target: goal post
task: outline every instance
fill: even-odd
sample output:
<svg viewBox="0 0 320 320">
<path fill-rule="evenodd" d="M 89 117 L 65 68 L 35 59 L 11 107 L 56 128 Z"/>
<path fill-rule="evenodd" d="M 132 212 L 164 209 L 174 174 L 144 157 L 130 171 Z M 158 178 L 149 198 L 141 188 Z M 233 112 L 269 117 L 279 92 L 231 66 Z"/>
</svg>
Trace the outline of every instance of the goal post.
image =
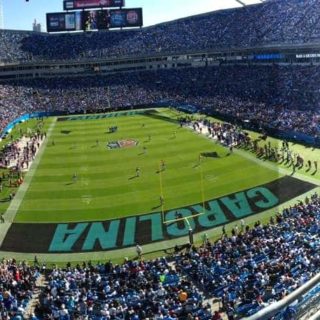
<svg viewBox="0 0 320 320">
<path fill-rule="evenodd" d="M 187 225 L 191 228 L 189 221 L 189 220 L 204 214 L 206 213 L 205 200 L 204 183 L 203 179 L 204 180 L 202 164 L 200 160 L 201 155 L 199 155 L 199 164 L 198 164 L 200 175 L 199 173 L 200 183 L 201 201 L 203 210 L 201 212 L 187 216 L 182 217 L 178 217 L 174 219 L 172 219 L 166 220 L 164 203 L 163 190 L 163 184 L 162 169 L 160 163 L 159 166 L 159 173 L 160 189 L 161 213 L 162 221 L 164 225 L 175 223 L 181 221 L 185 221 Z M 179 213 L 179 211 L 177 208 L 177 212 Z"/>
<path fill-rule="evenodd" d="M 197 217 L 204 214 L 206 212 L 202 212 L 192 215 L 187 216 L 180 218 L 167 220 L 163 220 L 163 223 L 166 224 L 176 223 L 177 222 L 182 221 L 184 220 L 190 228 L 190 224 L 189 219 Z"/>
</svg>

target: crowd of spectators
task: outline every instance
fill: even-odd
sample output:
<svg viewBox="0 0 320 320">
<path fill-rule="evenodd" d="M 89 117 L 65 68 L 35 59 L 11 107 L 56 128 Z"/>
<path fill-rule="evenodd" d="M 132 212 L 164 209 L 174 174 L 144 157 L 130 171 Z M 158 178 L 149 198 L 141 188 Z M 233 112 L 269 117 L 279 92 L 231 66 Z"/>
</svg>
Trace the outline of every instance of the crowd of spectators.
<svg viewBox="0 0 320 320">
<path fill-rule="evenodd" d="M 98 112 L 110 108 L 128 108 L 139 105 L 150 105 L 154 103 L 165 102 L 169 105 L 172 101 L 185 104 L 192 104 L 208 112 L 212 111 L 218 114 L 229 116 L 240 120 L 253 121 L 264 127 L 275 128 L 285 131 L 293 131 L 307 134 L 314 137 L 319 136 L 320 114 L 320 92 L 317 87 L 320 80 L 320 66 L 301 66 L 295 65 L 285 66 L 271 65 L 263 66 L 223 65 L 218 67 L 211 67 L 175 69 L 168 69 L 101 76 L 71 78 L 73 77 L 31 80 L 21 80 L 0 85 L 0 104 L 1 108 L 0 121 L 1 130 L 11 121 L 23 114 L 38 111 L 62 111 L 70 113 L 79 112 Z"/>
<path fill-rule="evenodd" d="M 302 285 L 320 271 L 320 257 L 319 253 L 320 237 L 320 198 L 315 194 L 304 203 L 300 203 L 284 210 L 275 217 L 271 219 L 269 224 L 262 226 L 258 220 L 252 229 L 242 224 L 233 228 L 231 237 L 224 234 L 220 240 L 213 244 L 208 241 L 201 248 L 194 248 L 188 252 L 176 256 L 176 265 L 178 270 L 183 271 L 190 275 L 191 279 L 197 283 L 212 295 L 221 298 L 224 310 L 233 315 L 247 316 L 254 313 L 273 302 L 281 299 Z"/>
<path fill-rule="evenodd" d="M 2 259 L 0 263 L 0 319 L 11 319 L 22 320 L 28 304 L 34 291 L 35 286 L 35 282 L 39 274 L 38 269 L 28 266 L 25 262 L 17 263 L 15 259 L 9 260 Z"/>
<path fill-rule="evenodd" d="M 0 84 L 0 110 L 1 108 L 0 117 L 0 132 L 7 124 L 25 113 L 36 112 L 39 107 L 31 97 L 33 92 L 32 87 L 24 86 L 15 86 L 4 84 Z"/>
<path fill-rule="evenodd" d="M 154 319 L 211 319 L 210 307 L 202 303 L 203 296 L 193 284 L 170 266 L 165 258 L 159 258 L 152 261 L 138 261 L 126 260 L 122 265 L 114 265 L 110 262 L 104 263 L 79 265 L 73 268 L 69 265 L 65 268 L 54 268 L 48 276 L 48 285 L 41 298 L 41 302 L 35 311 L 41 318 L 60 319 L 126 319 L 131 320 Z"/>
<path fill-rule="evenodd" d="M 237 47 L 249 47 L 276 44 L 301 44 L 320 40 L 320 21 L 318 13 L 320 9 L 320 4 L 318 0 L 284 0 L 280 1 L 270 0 L 263 3 L 240 8 L 218 11 L 190 17 L 135 30 L 130 30 L 53 35 L 37 33 L 0 30 L 0 61 L 56 60 L 110 57 L 146 55 L 162 52 L 171 53 L 179 53 L 189 51 Z"/>
</svg>

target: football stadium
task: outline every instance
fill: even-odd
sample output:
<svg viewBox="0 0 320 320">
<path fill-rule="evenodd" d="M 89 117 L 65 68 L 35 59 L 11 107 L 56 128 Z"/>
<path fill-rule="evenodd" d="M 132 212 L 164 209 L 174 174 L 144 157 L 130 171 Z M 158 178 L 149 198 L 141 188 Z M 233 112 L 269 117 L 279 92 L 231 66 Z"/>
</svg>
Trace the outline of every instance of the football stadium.
<svg viewBox="0 0 320 320">
<path fill-rule="evenodd" d="M 236 0 L 237 7 L 212 11 L 143 27 L 144 6 L 132 8 L 129 0 L 63 0 L 61 12 L 46 12 L 47 32 L 0 29 L 0 258 L 0 319 L 119 320 L 220 320 L 224 319 L 275 320 L 320 319 L 320 142 L 320 0 L 267 0 L 252 4 Z"/>
</svg>

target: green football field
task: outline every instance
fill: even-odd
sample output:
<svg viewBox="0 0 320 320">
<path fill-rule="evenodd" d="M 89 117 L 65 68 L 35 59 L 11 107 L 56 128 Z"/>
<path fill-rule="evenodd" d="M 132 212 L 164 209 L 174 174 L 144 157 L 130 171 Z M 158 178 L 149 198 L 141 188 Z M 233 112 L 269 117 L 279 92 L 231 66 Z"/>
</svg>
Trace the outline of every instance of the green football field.
<svg viewBox="0 0 320 320">
<path fill-rule="evenodd" d="M 52 132 L 48 139 L 45 149 L 16 215 L 15 222 L 64 222 L 97 221 L 161 211 L 159 195 L 163 192 L 164 210 L 186 206 L 264 184 L 279 178 L 280 173 L 264 167 L 237 154 L 229 154 L 228 150 L 187 128 L 180 128 L 178 123 L 141 114 L 121 116 L 99 119 L 56 121 Z M 133 139 L 137 142 L 137 146 L 110 149 L 106 146 L 108 142 Z M 218 157 L 203 157 L 199 166 L 199 153 L 216 153 Z M 177 114 L 164 109 L 163 115 L 175 118 Z M 159 174 L 160 161 L 165 161 L 166 169 Z M 117 126 L 119 131 L 109 134 L 108 127 Z M 140 167 L 140 176 L 136 177 L 136 167 Z M 47 122 L 54 121 L 47 118 Z"/>
<path fill-rule="evenodd" d="M 217 239 L 221 234 L 221 226 L 225 224 L 227 232 L 238 226 L 240 218 L 249 227 L 259 220 L 264 224 L 278 212 L 319 190 L 320 171 L 306 166 L 294 169 L 288 162 L 276 163 L 256 156 L 251 149 L 237 148 L 230 154 L 228 149 L 187 127 L 180 127 L 177 118 L 182 115 L 174 109 L 157 109 L 139 110 L 93 115 L 81 115 L 45 118 L 43 128 L 37 118 L 18 125 L 5 140 L 0 141 L 0 146 L 38 129 L 48 133 L 31 167 L 24 177 L 24 182 L 18 189 L 8 183 L 8 177 L 5 178 L 0 200 L 0 207 L 5 223 L 0 224 L 0 247 L 2 254 L 13 254 L 20 259 L 32 259 L 35 252 L 45 261 L 80 261 L 84 259 L 98 260 L 104 258 L 120 260 L 125 256 L 133 256 L 135 243 L 141 244 L 150 257 L 155 257 L 178 244 L 184 244 L 190 231 L 194 232 L 195 242 L 200 243 L 204 232 L 212 239 Z M 290 150 L 303 156 L 305 160 L 317 161 L 320 157 L 320 149 L 290 143 Z M 268 137 L 267 141 L 259 140 L 260 148 L 266 143 L 279 147 L 283 141 Z M 259 133 L 247 132 L 253 140 L 259 138 Z M 117 126 L 118 130 L 109 134 L 109 128 Z M 203 118 L 203 115 L 193 114 L 193 119 Z M 8 195 L 15 191 L 14 198 L 10 201 Z M 162 207 L 159 195 L 163 195 L 164 202 Z M 161 171 L 161 162 L 165 162 L 165 168 Z M 6 173 L 6 169 L 0 169 L 0 174 Z M 139 168 L 139 177 L 135 168 Z"/>
</svg>

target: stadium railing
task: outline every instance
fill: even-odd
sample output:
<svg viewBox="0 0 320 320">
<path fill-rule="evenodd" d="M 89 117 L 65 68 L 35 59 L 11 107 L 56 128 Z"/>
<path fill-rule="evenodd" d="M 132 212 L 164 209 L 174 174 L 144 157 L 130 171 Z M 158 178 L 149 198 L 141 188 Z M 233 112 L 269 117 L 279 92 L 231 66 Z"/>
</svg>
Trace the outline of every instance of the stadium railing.
<svg viewBox="0 0 320 320">
<path fill-rule="evenodd" d="M 29 114 L 25 114 L 21 116 L 7 124 L 5 128 L 0 133 L 0 139 L 4 137 L 11 132 L 12 129 L 18 124 L 26 121 L 32 118 L 36 118 L 52 116 L 64 115 L 66 113 L 64 112 L 36 112 Z"/>
</svg>

